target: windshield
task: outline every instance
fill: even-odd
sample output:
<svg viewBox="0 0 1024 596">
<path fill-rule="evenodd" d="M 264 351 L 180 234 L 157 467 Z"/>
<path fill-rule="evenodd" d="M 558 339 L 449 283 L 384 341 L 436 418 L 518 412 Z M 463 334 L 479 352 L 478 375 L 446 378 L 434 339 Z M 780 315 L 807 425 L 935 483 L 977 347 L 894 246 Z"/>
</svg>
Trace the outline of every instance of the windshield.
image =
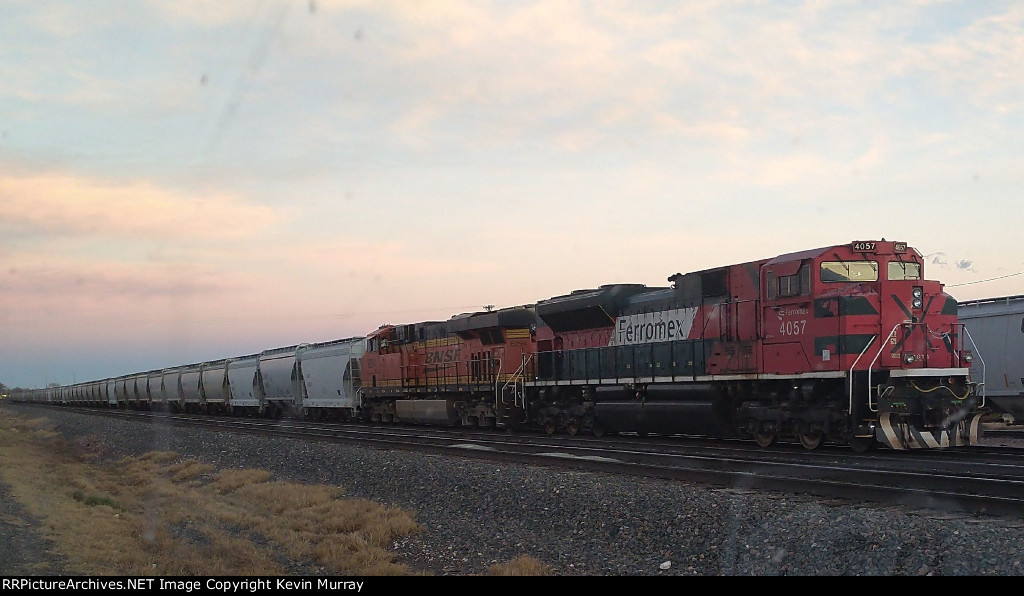
<svg viewBox="0 0 1024 596">
<path fill-rule="evenodd" d="M 921 264 L 914 262 L 909 262 L 893 261 L 888 263 L 888 280 L 917 280 L 921 279 Z"/>
<path fill-rule="evenodd" d="M 821 263 L 820 272 L 820 281 L 825 282 L 863 282 L 878 281 L 878 264 L 874 261 L 829 261 Z"/>
</svg>

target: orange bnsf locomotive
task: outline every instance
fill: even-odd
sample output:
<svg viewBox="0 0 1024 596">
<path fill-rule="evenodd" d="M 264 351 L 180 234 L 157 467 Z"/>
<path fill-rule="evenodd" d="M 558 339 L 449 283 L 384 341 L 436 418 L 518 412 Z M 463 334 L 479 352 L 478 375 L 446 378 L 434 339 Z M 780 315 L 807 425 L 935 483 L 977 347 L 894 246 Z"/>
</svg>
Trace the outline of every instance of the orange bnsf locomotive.
<svg viewBox="0 0 1024 596">
<path fill-rule="evenodd" d="M 362 365 L 363 414 L 372 420 L 514 428 L 541 428 L 548 432 L 694 434 L 749 438 L 766 447 L 779 438 L 797 440 L 810 450 L 825 442 L 847 445 L 860 452 L 880 443 L 894 449 L 949 447 L 977 443 L 984 403 L 969 375 L 971 352 L 963 348 L 956 300 L 944 293 L 942 283 L 925 280 L 922 254 L 902 242 L 861 241 L 669 277 L 670 287 L 654 288 L 636 284 L 607 285 L 545 300 L 529 306 L 455 316 L 449 321 L 383 327 L 369 337 Z"/>
<path fill-rule="evenodd" d="M 257 354 L 169 368 L 71 386 L 21 392 L 16 399 L 62 404 L 167 409 L 217 413 L 276 416 L 287 413 L 318 418 L 576 433 L 690 434 L 749 439 L 766 448 L 778 440 L 797 441 L 810 450 L 824 443 L 846 445 L 860 452 L 881 444 L 893 449 L 936 448 L 976 444 L 985 407 L 983 384 L 970 377 L 972 353 L 964 343 L 971 338 L 958 319 L 958 305 L 937 281 L 925 280 L 922 254 L 905 243 L 880 240 L 833 246 L 668 277 L 669 287 L 617 284 L 577 291 L 523 306 L 456 315 L 448 320 L 382 326 L 367 336 L 266 350 Z"/>
</svg>

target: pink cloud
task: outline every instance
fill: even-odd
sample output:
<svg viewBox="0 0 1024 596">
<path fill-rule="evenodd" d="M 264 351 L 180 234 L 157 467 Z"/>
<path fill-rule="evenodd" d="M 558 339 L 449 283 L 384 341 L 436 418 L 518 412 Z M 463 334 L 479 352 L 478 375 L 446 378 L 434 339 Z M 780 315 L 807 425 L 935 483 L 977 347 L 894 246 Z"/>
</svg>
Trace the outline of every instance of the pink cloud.
<svg viewBox="0 0 1024 596">
<path fill-rule="evenodd" d="M 182 238 L 237 238 L 255 235 L 282 219 L 282 214 L 268 207 L 249 204 L 236 197 L 226 195 L 194 196 L 158 188 L 144 181 L 120 185 L 62 175 L 20 177 L 0 176 L 0 221 L 20 232 L 123 237 Z"/>
</svg>

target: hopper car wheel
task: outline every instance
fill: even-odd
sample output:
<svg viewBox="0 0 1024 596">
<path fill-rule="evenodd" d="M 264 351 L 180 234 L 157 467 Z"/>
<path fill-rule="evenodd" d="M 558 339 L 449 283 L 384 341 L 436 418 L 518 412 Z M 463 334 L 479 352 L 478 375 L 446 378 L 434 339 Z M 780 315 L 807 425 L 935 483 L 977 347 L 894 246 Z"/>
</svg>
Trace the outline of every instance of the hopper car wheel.
<svg viewBox="0 0 1024 596">
<path fill-rule="evenodd" d="M 594 436 L 599 437 L 603 437 L 606 433 L 606 429 L 599 421 L 595 419 L 592 423 L 592 432 Z"/>
<path fill-rule="evenodd" d="M 579 431 L 579 424 L 576 418 L 572 417 L 567 421 L 566 426 L 567 433 L 571 436 L 576 436 Z"/>
<path fill-rule="evenodd" d="M 544 430 L 546 434 L 551 435 L 555 434 L 557 427 L 555 420 L 550 419 L 544 423 Z"/>
<path fill-rule="evenodd" d="M 769 447 L 775 443 L 777 437 L 773 434 L 769 433 L 757 433 L 753 436 L 758 446 L 765 448 Z"/>
<path fill-rule="evenodd" d="M 865 453 L 873 449 L 875 442 L 874 437 L 853 437 L 850 441 L 850 448 L 856 453 Z"/>
<path fill-rule="evenodd" d="M 818 448 L 822 441 L 822 435 L 818 433 L 801 435 L 800 435 L 799 439 L 804 448 L 808 450 L 813 450 Z"/>
</svg>

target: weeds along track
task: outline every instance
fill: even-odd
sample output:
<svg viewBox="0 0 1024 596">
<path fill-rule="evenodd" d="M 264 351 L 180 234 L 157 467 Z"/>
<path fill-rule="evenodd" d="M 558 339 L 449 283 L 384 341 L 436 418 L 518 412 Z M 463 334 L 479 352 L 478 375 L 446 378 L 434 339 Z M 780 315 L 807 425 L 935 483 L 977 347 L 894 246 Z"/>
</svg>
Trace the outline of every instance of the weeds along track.
<svg viewBox="0 0 1024 596">
<path fill-rule="evenodd" d="M 79 409 L 84 414 L 119 417 L 158 425 L 203 427 L 220 432 L 261 434 L 303 441 L 334 442 L 391 450 L 406 450 L 450 456 L 660 478 L 746 489 L 763 490 L 1001 516 L 1024 517 L 1024 450 L 1012 447 L 971 447 L 922 451 L 879 450 L 859 455 L 842 448 L 807 451 L 796 444 L 765 451 L 747 442 L 707 441 L 693 437 L 645 437 L 617 436 L 605 438 L 554 436 L 392 424 L 371 426 L 355 424 L 314 423 L 290 419 L 239 418 L 137 411 Z"/>
</svg>

